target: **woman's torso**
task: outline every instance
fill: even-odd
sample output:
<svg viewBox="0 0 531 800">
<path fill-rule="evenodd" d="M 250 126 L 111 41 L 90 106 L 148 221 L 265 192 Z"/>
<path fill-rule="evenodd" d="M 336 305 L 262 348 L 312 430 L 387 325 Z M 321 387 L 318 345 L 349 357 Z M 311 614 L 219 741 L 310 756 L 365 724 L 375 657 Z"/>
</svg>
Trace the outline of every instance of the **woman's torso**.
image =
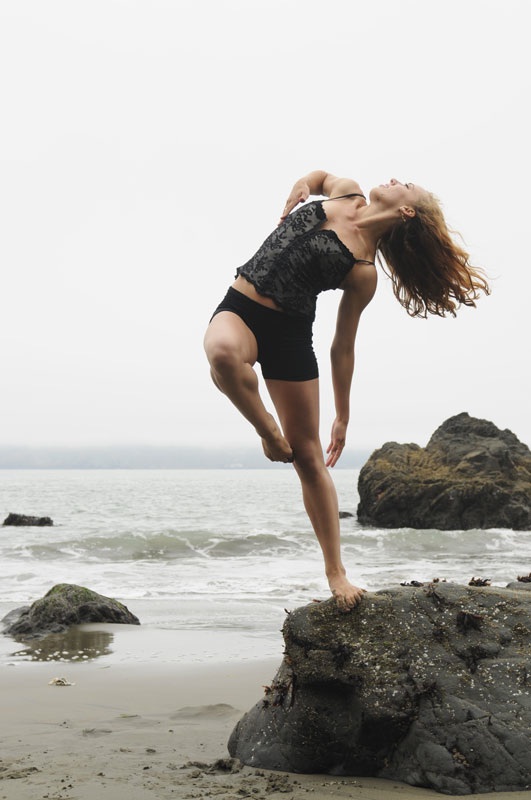
<svg viewBox="0 0 531 800">
<path fill-rule="evenodd" d="M 270 235 L 251 259 L 238 269 L 233 287 L 258 303 L 280 311 L 314 318 L 316 297 L 321 291 L 340 288 L 358 262 L 373 263 L 371 253 L 356 228 L 354 223 L 358 209 L 366 205 L 364 196 L 349 195 L 345 197 L 312 201 L 291 214 Z"/>
</svg>

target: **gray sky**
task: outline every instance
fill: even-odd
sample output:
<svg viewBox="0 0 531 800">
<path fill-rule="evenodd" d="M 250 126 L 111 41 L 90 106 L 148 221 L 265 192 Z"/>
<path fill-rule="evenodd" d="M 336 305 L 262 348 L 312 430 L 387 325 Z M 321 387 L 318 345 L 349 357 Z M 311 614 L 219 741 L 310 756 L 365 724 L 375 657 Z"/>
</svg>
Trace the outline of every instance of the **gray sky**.
<svg viewBox="0 0 531 800">
<path fill-rule="evenodd" d="M 530 206 L 529 125 L 527 114 L 531 80 L 526 0 L 371 0 L 190 0 L 0 0 L 1 124 L 0 128 L 2 305 L 0 314 L 1 444 L 254 444 L 254 433 L 211 384 L 201 345 L 205 324 L 232 279 L 235 268 L 249 258 L 276 223 L 293 181 L 314 168 L 357 179 L 365 190 L 394 177 L 422 185 L 440 196 L 450 225 L 460 231 L 473 258 L 493 279 L 493 295 L 452 319 L 412 320 L 393 298 L 389 281 L 381 273 L 377 295 L 363 316 L 358 337 L 349 447 L 376 447 L 388 440 L 425 442 L 443 419 L 462 411 L 491 420 L 531 445 L 529 345 L 531 281 L 526 243 Z M 315 337 L 322 378 L 322 434 L 326 446 L 333 413 L 328 357 L 339 293 L 331 291 L 319 299 Z"/>
</svg>

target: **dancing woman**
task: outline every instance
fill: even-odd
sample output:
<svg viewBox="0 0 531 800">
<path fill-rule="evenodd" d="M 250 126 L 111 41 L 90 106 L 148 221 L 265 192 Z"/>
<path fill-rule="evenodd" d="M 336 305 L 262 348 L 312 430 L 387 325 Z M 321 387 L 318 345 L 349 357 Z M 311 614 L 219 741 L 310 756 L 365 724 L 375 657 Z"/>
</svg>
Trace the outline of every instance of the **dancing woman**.
<svg viewBox="0 0 531 800">
<path fill-rule="evenodd" d="M 322 550 L 328 583 L 340 609 L 347 610 L 359 603 L 364 591 L 349 582 L 341 559 L 338 503 L 335 488 L 327 467 L 335 466 L 344 448 L 349 417 L 349 398 L 354 366 L 354 344 L 361 314 L 372 298 L 377 286 L 376 255 L 392 279 L 395 296 L 411 316 L 454 314 L 459 305 L 474 306 L 480 291 L 490 293 L 488 284 L 481 271 L 471 266 L 466 252 L 452 238 L 436 198 L 422 187 L 393 179 L 370 190 L 368 201 L 357 182 L 316 170 L 296 182 L 289 195 L 278 225 L 251 259 L 237 270 L 236 278 L 211 319 L 204 342 L 213 381 L 258 432 L 265 454 L 271 461 L 292 462 L 300 479 L 305 507 Z M 336 414 L 325 461 L 319 435 L 319 391 L 318 368 L 311 341 L 317 295 L 323 290 L 342 289 L 331 353 L 332 376 Z M 263 376 L 278 417 L 279 425 L 262 403 L 254 363 L 260 363 Z M 305 203 L 311 195 L 325 198 Z"/>
</svg>

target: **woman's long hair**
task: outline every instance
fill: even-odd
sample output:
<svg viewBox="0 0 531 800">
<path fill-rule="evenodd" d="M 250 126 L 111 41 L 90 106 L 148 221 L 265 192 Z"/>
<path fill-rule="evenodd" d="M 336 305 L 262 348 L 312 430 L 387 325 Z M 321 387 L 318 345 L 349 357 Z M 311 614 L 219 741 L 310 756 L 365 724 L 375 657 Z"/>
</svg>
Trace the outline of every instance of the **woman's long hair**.
<svg viewBox="0 0 531 800">
<path fill-rule="evenodd" d="M 416 214 L 397 224 L 382 236 L 378 242 L 379 260 L 392 282 L 395 296 L 411 316 L 427 317 L 428 313 L 444 317 L 448 313 L 454 316 L 459 305 L 475 306 L 480 292 L 490 295 L 490 288 L 483 271 L 470 265 L 468 253 L 455 242 L 447 226 L 437 198 L 431 194 L 428 200 L 415 206 Z M 382 263 L 382 256 L 388 268 Z"/>
</svg>

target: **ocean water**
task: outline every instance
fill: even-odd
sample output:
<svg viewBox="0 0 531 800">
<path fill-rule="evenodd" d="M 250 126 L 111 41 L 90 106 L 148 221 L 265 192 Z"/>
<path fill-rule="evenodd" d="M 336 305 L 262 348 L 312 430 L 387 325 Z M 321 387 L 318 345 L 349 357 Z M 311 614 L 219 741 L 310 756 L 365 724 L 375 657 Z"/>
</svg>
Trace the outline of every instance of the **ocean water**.
<svg viewBox="0 0 531 800">
<path fill-rule="evenodd" d="M 286 610 L 329 596 L 320 551 L 303 507 L 297 477 L 289 467 L 265 470 L 0 470 L 0 523 L 11 512 L 53 517 L 54 527 L 0 527 L 0 618 L 11 609 L 33 602 L 57 583 L 76 583 L 123 601 L 152 634 L 186 637 L 187 647 L 203 657 L 273 655 L 281 651 L 280 629 Z M 531 532 L 503 530 L 440 531 L 403 529 L 387 530 L 360 526 L 356 519 L 358 470 L 337 469 L 332 473 L 338 491 L 340 509 L 355 516 L 341 520 L 344 560 L 352 581 L 371 591 L 413 580 L 428 581 L 436 577 L 466 583 L 474 576 L 488 578 L 499 587 L 531 571 Z M 2 637 L 0 656 L 11 657 L 14 649 Z M 20 650 L 19 658 L 30 657 Z"/>
</svg>

